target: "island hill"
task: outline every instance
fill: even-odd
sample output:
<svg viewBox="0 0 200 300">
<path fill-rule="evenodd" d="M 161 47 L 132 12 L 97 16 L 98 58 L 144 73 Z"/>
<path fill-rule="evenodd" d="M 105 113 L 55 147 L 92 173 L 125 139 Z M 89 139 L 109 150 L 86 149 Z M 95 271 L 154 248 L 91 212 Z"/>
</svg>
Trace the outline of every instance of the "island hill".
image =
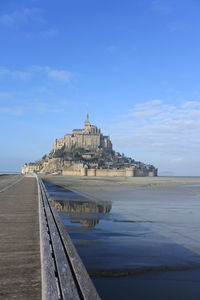
<svg viewBox="0 0 200 300">
<path fill-rule="evenodd" d="M 49 154 L 50 155 L 44 155 L 42 159 L 33 163 L 25 164 L 22 168 L 22 173 L 28 173 L 35 172 L 47 174 L 48 173 L 55 173 L 64 175 L 77 176 L 127 176 L 131 177 L 136 176 L 157 176 L 157 170 L 153 165 L 142 163 L 113 150 L 112 143 L 109 136 L 104 136 L 98 128 L 90 123 L 88 112 L 87 114 L 83 129 L 74 129 L 71 134 L 67 134 L 62 138 L 55 140 L 53 148 Z"/>
</svg>

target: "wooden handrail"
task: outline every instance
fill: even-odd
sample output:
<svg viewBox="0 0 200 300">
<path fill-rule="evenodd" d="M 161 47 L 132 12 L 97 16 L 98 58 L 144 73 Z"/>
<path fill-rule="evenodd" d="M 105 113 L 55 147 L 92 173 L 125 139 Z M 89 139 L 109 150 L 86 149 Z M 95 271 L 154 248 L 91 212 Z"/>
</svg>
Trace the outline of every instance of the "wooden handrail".
<svg viewBox="0 0 200 300">
<path fill-rule="evenodd" d="M 101 300 L 89 276 L 82 261 L 77 252 L 70 237 L 61 221 L 59 216 L 53 204 L 49 200 L 48 193 L 41 179 L 36 174 L 38 185 L 39 199 L 40 227 L 41 249 L 42 286 L 42 300 L 70 299 L 76 300 L 80 299 L 89 300 Z"/>
</svg>

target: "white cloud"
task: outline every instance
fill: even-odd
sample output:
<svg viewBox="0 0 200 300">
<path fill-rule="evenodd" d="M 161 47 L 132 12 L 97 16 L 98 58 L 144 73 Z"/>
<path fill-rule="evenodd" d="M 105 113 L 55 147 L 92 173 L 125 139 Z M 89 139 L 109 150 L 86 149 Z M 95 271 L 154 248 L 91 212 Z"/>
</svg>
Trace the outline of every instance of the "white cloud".
<svg viewBox="0 0 200 300">
<path fill-rule="evenodd" d="M 37 23 L 43 24 L 46 23 L 44 18 L 43 15 L 44 11 L 38 8 L 24 8 L 20 10 L 18 10 L 12 11 L 12 12 L 0 15 L 0 22 L 2 25 L 11 27 L 20 26 L 24 24 L 32 22 Z"/>
<path fill-rule="evenodd" d="M 13 71 L 15 72 L 11 72 L 11 77 L 12 75 L 14 79 L 15 78 L 23 80 L 27 80 L 31 78 L 31 74 L 30 72 L 20 71 Z"/>
<path fill-rule="evenodd" d="M 16 29 L 20 29 L 22 34 L 23 33 L 22 28 L 24 28 L 24 34 L 26 38 L 31 39 L 35 39 L 42 38 L 46 39 L 55 37 L 58 33 L 58 30 L 52 27 L 49 27 L 49 25 L 45 17 L 45 10 L 38 8 L 32 7 L 34 8 L 24 8 L 0 15 L 0 25 L 1 25 L 10 29 L 14 30 Z"/>
<path fill-rule="evenodd" d="M 0 91 L 0 99 L 6 99 L 11 97 L 11 93 L 10 92 L 6 92 Z"/>
<path fill-rule="evenodd" d="M 15 79 L 26 80 L 30 79 L 31 77 L 31 73 L 29 72 L 18 70 L 10 70 L 7 68 L 0 68 L 0 78 L 7 77 L 7 76 Z"/>
<path fill-rule="evenodd" d="M 59 69 L 54 69 L 47 66 L 46 67 L 40 66 L 36 66 L 33 68 L 37 71 L 43 72 L 46 73 L 49 78 L 53 79 L 62 83 L 69 83 L 71 78 L 72 78 L 73 74 L 67 70 Z"/>
<path fill-rule="evenodd" d="M 181 157 L 177 157 L 170 160 L 171 165 L 172 164 L 174 164 L 175 162 L 175 164 L 183 161 L 184 159 Z"/>
<path fill-rule="evenodd" d="M 0 113 L 7 114 L 11 115 L 20 116 L 24 113 L 24 108 L 22 107 L 0 107 Z"/>
<path fill-rule="evenodd" d="M 58 35 L 59 31 L 57 29 L 53 28 L 48 28 L 38 31 L 25 33 L 27 34 L 25 35 L 27 39 L 36 39 L 40 38 L 45 39 L 53 38 Z"/>
<path fill-rule="evenodd" d="M 43 102 L 40 102 L 33 104 L 33 108 L 36 113 L 41 113 L 39 114 L 48 113 L 58 113 L 62 111 L 61 107 L 57 108 L 59 107 L 56 107 L 52 106 L 47 103 Z"/>
<path fill-rule="evenodd" d="M 61 113 L 63 110 L 61 103 L 58 107 L 57 103 L 56 105 L 49 104 L 45 102 L 39 102 L 27 101 L 21 106 L 11 106 L 13 105 L 8 106 L 4 106 L 0 107 L 0 114 L 12 115 L 17 116 L 21 116 L 25 114 L 33 113 L 38 114 L 57 113 Z"/>
<path fill-rule="evenodd" d="M 68 84 L 73 76 L 73 74 L 67 70 L 61 69 L 56 69 L 45 66 L 33 66 L 29 71 L 17 70 L 11 70 L 7 68 L 4 68 L 0 67 L 0 79 L 5 78 L 17 79 L 25 81 L 30 79 L 37 75 L 39 71 L 39 73 L 43 74 L 43 77 L 47 76 L 48 78 L 52 79 L 61 83 Z"/>
<path fill-rule="evenodd" d="M 168 25 L 168 27 L 169 31 L 174 32 L 188 32 L 189 28 L 188 24 L 180 22 L 176 22 L 178 21 L 174 22 L 170 22 Z"/>
<path fill-rule="evenodd" d="M 135 105 L 126 116 L 120 118 L 120 122 L 112 124 L 111 131 L 114 143 L 120 148 L 124 147 L 127 149 L 135 151 L 142 151 L 147 153 L 152 152 L 171 156 L 174 160 L 174 156 L 181 157 L 185 155 L 196 155 L 199 153 L 200 145 L 200 102 L 190 101 L 184 102 L 179 105 L 169 105 L 160 100 L 154 100 L 141 104 Z"/>
<path fill-rule="evenodd" d="M 71 77 L 71 73 L 67 71 L 63 70 L 50 70 L 49 69 L 48 74 L 49 77 L 57 80 L 64 83 L 69 83 L 69 81 Z"/>
</svg>

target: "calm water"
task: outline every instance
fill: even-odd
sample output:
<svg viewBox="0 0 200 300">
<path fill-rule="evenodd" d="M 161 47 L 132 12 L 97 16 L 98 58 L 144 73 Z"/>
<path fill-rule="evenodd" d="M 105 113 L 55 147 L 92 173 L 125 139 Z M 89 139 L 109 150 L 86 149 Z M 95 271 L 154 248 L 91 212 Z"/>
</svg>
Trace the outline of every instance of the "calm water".
<svg viewBox="0 0 200 300">
<path fill-rule="evenodd" d="M 83 196 L 59 186 L 46 181 L 46 186 L 63 222 L 75 245 L 103 300 L 104 299 L 186 299 L 200 299 L 200 236 L 199 232 L 200 224 L 200 185 L 194 184 L 152 188 L 143 187 L 132 190 L 128 187 L 122 191 L 117 190 L 95 191 L 95 200 L 91 197 L 87 198 Z"/>
</svg>

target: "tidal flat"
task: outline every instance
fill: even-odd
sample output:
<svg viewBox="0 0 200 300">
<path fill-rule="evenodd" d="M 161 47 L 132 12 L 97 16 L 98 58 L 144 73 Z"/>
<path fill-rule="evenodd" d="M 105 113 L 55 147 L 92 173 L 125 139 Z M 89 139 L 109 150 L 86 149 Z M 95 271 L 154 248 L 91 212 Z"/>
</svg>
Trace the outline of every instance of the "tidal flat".
<svg viewBox="0 0 200 300">
<path fill-rule="evenodd" d="M 61 218 L 77 249 L 102 299 L 192 299 L 200 299 L 200 236 L 199 232 L 200 224 L 200 177 L 154 177 L 113 178 L 49 176 L 42 176 L 51 198 L 59 213 Z"/>
</svg>

